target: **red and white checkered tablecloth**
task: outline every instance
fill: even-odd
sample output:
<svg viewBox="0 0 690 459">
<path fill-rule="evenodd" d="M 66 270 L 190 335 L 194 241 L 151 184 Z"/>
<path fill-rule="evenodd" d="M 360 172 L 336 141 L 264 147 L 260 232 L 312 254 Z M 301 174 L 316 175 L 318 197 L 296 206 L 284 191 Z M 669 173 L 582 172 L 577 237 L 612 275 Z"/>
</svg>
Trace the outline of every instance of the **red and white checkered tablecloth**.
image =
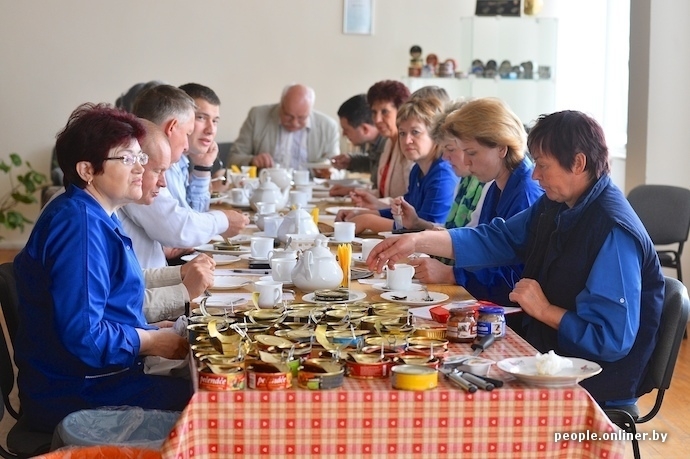
<svg viewBox="0 0 690 459">
<path fill-rule="evenodd" d="M 481 390 L 471 395 L 440 379 L 438 388 L 423 392 L 393 390 L 389 380 L 360 380 L 347 378 L 342 388 L 325 391 L 294 389 L 280 391 L 196 392 L 161 449 L 163 458 L 231 457 L 312 457 L 335 458 L 357 457 L 434 458 L 478 457 L 519 458 L 623 458 L 625 443 L 618 441 L 554 441 L 554 433 L 579 432 L 603 433 L 618 431 L 583 387 L 551 388 L 531 387 L 517 382 L 499 370 L 493 368 L 490 376 L 506 379 L 504 387 L 488 392 Z M 497 360 L 516 356 L 533 355 L 535 350 L 510 330 L 506 339 L 497 342 L 482 355 Z M 452 345 L 452 354 L 469 354 L 469 345 Z"/>
</svg>

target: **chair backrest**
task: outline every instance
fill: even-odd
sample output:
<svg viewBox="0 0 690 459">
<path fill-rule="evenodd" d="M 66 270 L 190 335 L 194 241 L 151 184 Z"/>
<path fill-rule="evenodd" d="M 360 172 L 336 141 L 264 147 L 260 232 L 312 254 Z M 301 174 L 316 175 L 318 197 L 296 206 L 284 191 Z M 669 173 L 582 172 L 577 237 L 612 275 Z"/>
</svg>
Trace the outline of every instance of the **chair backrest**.
<svg viewBox="0 0 690 459">
<path fill-rule="evenodd" d="M 654 389 L 664 391 L 669 388 L 683 336 L 687 325 L 690 308 L 690 300 L 686 287 L 679 280 L 669 277 L 665 277 L 665 298 L 661 318 L 658 342 L 652 354 L 647 374 L 641 386 L 640 396 Z"/>
<path fill-rule="evenodd" d="M 655 245 L 662 245 L 685 242 L 688 238 L 688 234 L 690 230 L 690 189 L 680 187 L 664 185 L 641 185 L 631 190 L 627 197 L 627 199 L 647 230 L 651 239 Z"/>
<path fill-rule="evenodd" d="M 2 306 L 2 310 L 10 337 L 10 341 L 14 341 L 18 325 L 18 297 L 12 261 L 7 263 L 0 264 L 0 303 Z"/>
</svg>

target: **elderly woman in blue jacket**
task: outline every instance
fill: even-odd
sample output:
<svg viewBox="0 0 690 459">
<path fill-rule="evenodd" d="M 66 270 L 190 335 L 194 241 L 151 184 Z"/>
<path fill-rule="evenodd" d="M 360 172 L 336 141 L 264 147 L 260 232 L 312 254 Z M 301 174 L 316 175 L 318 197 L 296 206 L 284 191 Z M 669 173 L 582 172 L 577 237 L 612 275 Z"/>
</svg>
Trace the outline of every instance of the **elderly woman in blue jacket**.
<svg viewBox="0 0 690 459">
<path fill-rule="evenodd" d="M 15 356 L 19 371 L 18 384 L 23 415 L 32 429 L 51 432 L 64 416 L 77 410 L 103 406 L 130 405 L 153 409 L 182 410 L 191 395 L 189 380 L 144 374 L 142 358 L 149 355 L 175 359 L 184 358 L 188 351 L 186 340 L 169 328 L 160 329 L 147 323 L 143 313 L 144 281 L 142 270 L 133 251 L 131 239 L 125 234 L 115 213 L 118 208 L 141 198 L 143 166 L 149 159 L 139 146 L 146 130 L 136 116 L 105 105 L 84 104 L 74 111 L 64 129 L 58 134 L 56 144 L 57 159 L 63 172 L 66 191 L 48 204 L 40 216 L 25 247 L 14 260 L 19 302 L 19 327 L 16 341 Z"/>
</svg>

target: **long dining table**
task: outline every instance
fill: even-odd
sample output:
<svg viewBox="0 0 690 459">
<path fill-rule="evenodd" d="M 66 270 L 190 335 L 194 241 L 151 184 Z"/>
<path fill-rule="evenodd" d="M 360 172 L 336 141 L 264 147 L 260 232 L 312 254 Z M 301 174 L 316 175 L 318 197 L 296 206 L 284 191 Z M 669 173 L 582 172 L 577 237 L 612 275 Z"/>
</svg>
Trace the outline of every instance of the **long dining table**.
<svg viewBox="0 0 690 459">
<path fill-rule="evenodd" d="M 619 431 L 585 389 L 578 385 L 563 387 L 545 387 L 526 385 L 493 365 L 488 376 L 505 381 L 504 386 L 490 391 L 466 392 L 440 376 L 437 388 L 424 391 L 409 391 L 393 389 L 390 379 L 357 379 L 346 377 L 341 387 L 328 390 L 311 390 L 294 387 L 284 390 L 196 391 L 163 445 L 161 451 L 163 458 L 234 457 L 260 458 L 271 457 L 318 457 L 341 458 L 384 457 L 399 458 L 514 457 L 545 458 L 623 458 L 626 445 L 619 439 L 599 439 L 605 435 Z M 506 335 L 482 353 L 482 357 L 496 361 L 511 357 L 534 356 L 537 351 L 509 328 Z M 465 300 L 470 297 L 462 287 L 455 285 L 428 285 L 429 291 L 444 293 L 453 301 Z M 366 293 L 366 301 L 384 301 L 372 286 L 352 281 L 351 288 Z M 449 355 L 466 355 L 471 353 L 470 344 L 449 343 Z M 245 268 L 247 261 L 241 260 L 232 267 Z M 563 434 L 576 434 L 574 439 L 563 440 Z M 300 301 L 303 292 L 295 290 L 295 300 Z"/>
</svg>

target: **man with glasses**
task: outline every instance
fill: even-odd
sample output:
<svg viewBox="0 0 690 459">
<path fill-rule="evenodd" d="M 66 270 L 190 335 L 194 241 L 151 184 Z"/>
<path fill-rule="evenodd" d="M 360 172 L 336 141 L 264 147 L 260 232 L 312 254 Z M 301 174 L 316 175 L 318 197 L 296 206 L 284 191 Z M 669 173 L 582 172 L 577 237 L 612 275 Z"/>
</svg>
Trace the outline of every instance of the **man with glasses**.
<svg viewBox="0 0 690 459">
<path fill-rule="evenodd" d="M 187 252 L 193 247 L 206 243 L 213 237 L 219 234 L 227 238 L 236 235 L 249 223 L 247 216 L 232 210 L 216 210 L 201 212 L 193 209 L 188 202 L 194 199 L 187 195 L 188 188 L 203 192 L 203 187 L 188 186 L 184 181 L 188 176 L 190 181 L 201 179 L 193 174 L 186 175 L 178 170 L 174 173 L 166 173 L 167 188 L 161 188 L 155 200 L 149 206 L 136 203 L 128 204 L 120 210 L 134 224 L 142 230 L 134 232 L 131 227 L 127 229 L 133 240 L 135 251 L 142 268 L 154 268 L 166 266 L 168 259 L 174 259 Z M 188 136 L 194 132 L 195 107 L 194 100 L 180 89 L 169 85 L 160 85 L 142 92 L 135 101 L 134 114 L 153 123 L 162 129 L 169 141 L 171 150 L 171 164 L 170 169 L 178 169 L 183 154 L 189 147 Z M 205 193 L 208 193 L 208 184 L 210 179 L 205 177 Z"/>
<path fill-rule="evenodd" d="M 205 255 L 200 255 L 182 266 L 145 269 L 146 290 L 143 308 L 146 319 L 149 323 L 175 319 L 184 313 L 186 303 L 200 295 L 209 287 L 213 286 L 213 272 L 215 265 L 213 259 Z M 136 203 L 145 206 L 151 205 L 162 189 L 166 187 L 166 173 L 171 163 L 171 150 L 169 140 L 158 126 L 147 120 L 141 120 L 146 130 L 146 134 L 141 144 L 142 150 L 148 152 L 107 158 L 106 160 L 120 159 L 126 164 L 133 164 L 136 160 L 145 167 L 142 177 L 142 196 Z M 132 241 L 135 254 L 149 259 L 163 251 L 159 242 L 149 240 L 144 229 L 133 222 L 120 208 L 117 213 L 123 228 Z"/>
<path fill-rule="evenodd" d="M 280 103 L 253 107 L 242 126 L 238 137 L 231 147 L 229 158 L 230 165 L 251 165 L 262 168 L 279 166 L 296 169 L 306 169 L 309 163 L 327 162 L 330 158 L 339 154 L 339 130 L 335 120 L 313 109 L 315 94 L 313 89 L 300 84 L 292 84 L 283 90 Z"/>
</svg>

